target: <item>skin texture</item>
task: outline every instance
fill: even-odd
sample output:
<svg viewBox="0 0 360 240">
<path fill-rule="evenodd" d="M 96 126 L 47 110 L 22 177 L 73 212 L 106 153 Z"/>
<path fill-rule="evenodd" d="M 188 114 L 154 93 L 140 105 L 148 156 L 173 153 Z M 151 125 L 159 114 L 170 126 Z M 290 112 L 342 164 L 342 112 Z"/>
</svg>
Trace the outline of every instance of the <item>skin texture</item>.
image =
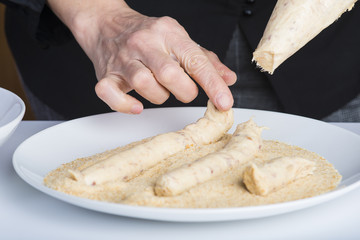
<svg viewBox="0 0 360 240">
<path fill-rule="evenodd" d="M 228 86 L 234 84 L 237 75 L 220 62 L 216 54 L 201 47 L 191 39 L 183 27 L 175 20 L 169 17 L 162 17 L 158 18 L 145 16 L 129 8 L 123 0 L 95 0 L 91 1 L 71 0 L 48 0 L 47 3 L 54 12 L 69 28 L 80 45 L 93 63 L 98 80 L 95 90 L 98 96 L 113 110 L 126 113 L 139 114 L 143 109 L 142 103 L 126 93 L 133 90 L 154 104 L 161 104 L 165 102 L 171 93 L 180 101 L 187 103 L 196 98 L 198 91 L 195 81 L 202 87 L 217 109 L 225 112 L 233 106 L 233 98 Z"/>
</svg>

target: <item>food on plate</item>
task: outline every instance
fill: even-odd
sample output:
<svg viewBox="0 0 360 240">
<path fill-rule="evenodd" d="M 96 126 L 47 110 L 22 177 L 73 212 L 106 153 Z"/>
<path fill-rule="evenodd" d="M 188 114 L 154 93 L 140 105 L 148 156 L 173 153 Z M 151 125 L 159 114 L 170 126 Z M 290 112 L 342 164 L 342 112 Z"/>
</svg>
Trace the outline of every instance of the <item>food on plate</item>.
<svg viewBox="0 0 360 240">
<path fill-rule="evenodd" d="M 193 124 L 188 125 L 182 130 L 168 134 L 164 134 L 152 137 L 91 156 L 77 159 L 62 165 L 47 174 L 44 179 L 44 184 L 53 189 L 72 195 L 85 198 L 115 203 L 143 206 L 185 208 L 218 208 L 248 206 L 277 203 L 315 196 L 334 189 L 340 182 L 341 176 L 334 167 L 325 159 L 317 154 L 302 148 L 273 140 L 263 140 L 260 133 L 264 127 L 258 127 L 253 119 L 238 125 L 233 135 L 226 133 L 230 128 L 233 122 L 233 111 L 223 112 L 218 112 L 210 102 L 205 116 Z M 289 159 L 307 159 L 313 164 L 312 173 L 302 172 L 300 177 L 293 177 L 300 164 L 308 164 L 308 162 L 297 162 L 293 170 L 289 165 Z M 244 174 L 251 166 L 256 169 L 254 177 L 249 175 L 254 181 L 254 189 L 267 187 L 267 195 L 258 195 L 249 184 Z M 271 175 L 273 170 L 281 176 L 271 183 L 258 182 L 256 177 Z M 100 166 L 104 169 L 97 172 Z"/>
<path fill-rule="evenodd" d="M 278 157 L 267 162 L 261 166 L 257 166 L 257 165 L 253 163 L 245 170 L 243 178 L 244 183 L 246 187 L 251 193 L 264 196 L 283 187 L 292 182 L 296 180 L 307 176 L 313 174 L 316 167 L 314 162 L 303 158 L 295 157 Z"/>
<path fill-rule="evenodd" d="M 155 187 L 155 193 L 159 196 L 172 196 L 177 195 L 189 189 L 190 188 L 203 183 L 220 175 L 224 174 L 233 168 L 238 168 L 241 164 L 245 164 L 252 159 L 253 159 L 261 147 L 262 142 L 261 135 L 263 128 L 256 125 L 252 119 L 248 121 L 240 124 L 237 127 L 237 128 L 230 139 L 224 147 L 218 151 L 214 152 L 192 162 L 184 164 L 180 167 L 166 173 L 157 180 Z"/>
<path fill-rule="evenodd" d="M 262 37 L 253 55 L 253 61 L 256 61 L 258 66 L 264 70 L 272 74 L 277 67 L 311 40 L 340 17 L 345 12 L 351 10 L 357 0 L 278 0 L 276 5 L 268 22 Z"/>
<path fill-rule="evenodd" d="M 171 132 L 158 135 L 132 147 L 115 153 L 100 161 L 80 171 L 68 170 L 75 180 L 82 182 L 88 185 L 95 185 L 118 179 L 127 181 L 135 177 L 144 171 L 152 167 L 164 159 L 191 146 L 201 146 L 219 140 L 231 127 L 233 123 L 233 109 L 222 112 L 218 111 L 209 100 L 207 110 L 203 118 L 201 118 L 195 123 L 190 124 L 183 129 L 176 132 Z"/>
</svg>

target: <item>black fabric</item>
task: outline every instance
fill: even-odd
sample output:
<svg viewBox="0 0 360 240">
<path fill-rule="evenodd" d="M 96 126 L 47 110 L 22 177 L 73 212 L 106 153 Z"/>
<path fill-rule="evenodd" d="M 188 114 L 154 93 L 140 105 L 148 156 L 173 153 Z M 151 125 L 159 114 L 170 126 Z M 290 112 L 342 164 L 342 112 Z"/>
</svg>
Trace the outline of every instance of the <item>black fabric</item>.
<svg viewBox="0 0 360 240">
<path fill-rule="evenodd" d="M 55 30 L 50 31 L 52 23 L 56 23 L 54 29 L 58 28 L 56 17 L 45 9 L 40 16 L 40 24 L 48 26 L 32 33 L 32 35 L 25 31 L 28 26 L 28 16 L 25 12 L 18 9 L 9 7 L 6 12 L 6 31 L 9 44 L 15 58 L 24 82 L 37 97 L 51 108 L 68 119 L 110 111 L 110 110 L 95 94 L 94 87 L 97 82 L 91 62 L 73 38 L 69 38 L 61 46 L 57 39 L 52 37 Z M 218 54 L 220 58 L 224 57 L 229 42 L 237 21 L 236 15 L 222 17 L 221 12 L 226 10 L 227 4 L 213 2 L 209 5 L 202 0 L 188 0 L 176 2 L 161 0 L 138 1 L 134 0 L 126 2 L 137 11 L 152 16 L 160 16 L 167 15 L 175 18 L 185 27 L 194 41 Z M 208 98 L 200 87 L 199 95 L 194 101 L 186 105 L 176 100 L 173 95 L 160 107 L 179 106 L 205 106 Z M 144 99 L 132 90 L 131 94 L 143 102 L 145 108 L 158 107 Z M 43 38 L 39 39 L 40 34 Z"/>
<path fill-rule="evenodd" d="M 8 7 L 5 18 L 6 24 L 5 29 L 7 34 L 8 42 L 13 54 L 20 73 L 23 80 L 27 86 L 37 97 L 51 108 L 68 119 L 109 111 L 109 109 L 95 94 L 94 87 L 97 82 L 92 64 L 80 47 L 73 38 L 61 44 L 43 45 L 26 33 L 27 24 L 25 20 L 27 16 L 16 10 Z"/>
<path fill-rule="evenodd" d="M 32 38 L 36 40 L 39 45 L 43 48 L 46 48 L 53 44 L 57 45 L 66 42 L 73 37 L 68 29 L 55 15 L 46 5 L 46 0 L 0 0 L 0 2 L 5 4 L 10 8 L 16 11 L 20 16 L 25 24 L 23 30 L 28 35 Z"/>
<path fill-rule="evenodd" d="M 25 9 L 29 9 L 35 12 L 40 13 L 42 10 L 45 4 L 46 0 L 0 0 L 0 2 L 13 7 L 21 8 Z"/>
<path fill-rule="evenodd" d="M 300 50 L 288 59 L 277 69 L 273 75 L 266 74 L 277 94 L 286 112 L 317 118 L 323 118 L 344 105 L 359 94 L 360 90 L 360 70 L 358 56 L 360 56 L 360 28 L 358 25 L 360 22 L 360 7 L 358 2 L 351 11 L 345 13 L 334 23 L 324 30 L 317 36 Z M 253 13 L 251 17 L 243 16 L 240 17 L 240 25 L 246 36 L 253 51 L 256 47 L 262 35 L 275 3 L 274 1 L 257 1 L 250 7 Z"/>
<path fill-rule="evenodd" d="M 6 17 L 6 31 L 9 43 L 24 81 L 33 92 L 53 109 L 67 118 L 73 118 L 108 111 L 110 109 L 95 96 L 94 87 L 97 81 L 91 63 L 67 29 L 46 6 L 42 5 L 37 10 L 30 6 L 27 10 L 23 5 L 12 4 L 7 8 Z M 345 104 L 360 92 L 360 71 L 358 57 L 360 53 L 360 29 L 357 25 L 360 21 L 360 8 L 357 3 L 352 11 L 343 15 L 339 20 L 321 33 L 317 37 L 279 67 L 272 76 L 267 75 L 281 102 L 287 112 L 318 118 L 322 118 Z M 150 16 L 171 16 L 178 20 L 189 33 L 190 37 L 202 46 L 215 52 L 223 60 L 234 28 L 239 24 L 251 47 L 250 51 L 254 50 L 261 37 L 276 1 L 270 0 L 243 1 L 239 0 L 191 0 L 176 1 L 160 0 L 128 0 L 128 4 L 137 11 Z M 207 98 L 202 91 L 198 98 L 188 105 L 205 105 Z M 177 106 L 182 105 L 172 97 L 163 106 Z M 143 100 L 145 107 L 157 107 L 144 100 Z M 10 2 L 17 3 L 22 2 L 27 4 L 33 1 L 24 1 L 19 0 Z M 38 3 L 43 2 L 39 0 L 33 2 Z"/>
</svg>

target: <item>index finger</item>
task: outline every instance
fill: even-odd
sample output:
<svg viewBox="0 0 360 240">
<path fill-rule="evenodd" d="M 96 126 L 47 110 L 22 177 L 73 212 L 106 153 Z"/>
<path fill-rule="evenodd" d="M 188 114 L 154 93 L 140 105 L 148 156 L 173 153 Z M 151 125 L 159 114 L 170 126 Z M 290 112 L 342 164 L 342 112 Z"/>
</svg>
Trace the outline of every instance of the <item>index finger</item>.
<svg viewBox="0 0 360 240">
<path fill-rule="evenodd" d="M 184 69 L 204 90 L 213 104 L 221 111 L 229 110 L 232 106 L 234 101 L 230 90 L 226 83 L 212 64 L 205 53 L 204 53 L 196 43 L 190 40 L 181 41 L 173 42 L 172 46 L 170 46 L 171 51 L 176 57 Z"/>
</svg>

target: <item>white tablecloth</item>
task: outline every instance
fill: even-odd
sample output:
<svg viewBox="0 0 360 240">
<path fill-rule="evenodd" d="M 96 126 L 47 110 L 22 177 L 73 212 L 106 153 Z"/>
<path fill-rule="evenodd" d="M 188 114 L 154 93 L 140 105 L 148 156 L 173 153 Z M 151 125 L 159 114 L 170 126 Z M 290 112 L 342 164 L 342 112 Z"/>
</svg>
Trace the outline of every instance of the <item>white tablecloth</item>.
<svg viewBox="0 0 360 240">
<path fill-rule="evenodd" d="M 121 239 L 205 239 L 302 239 L 360 239 L 360 189 L 355 190 L 339 198 L 314 207 L 294 212 L 266 218 L 237 221 L 213 223 L 182 223 L 160 222 L 122 217 L 91 211 L 74 206 L 48 196 L 30 186 L 17 176 L 12 165 L 12 154 L 19 144 L 28 137 L 60 122 L 46 121 L 23 121 L 8 142 L 0 148 L 0 239 L 82 239 L 90 240 Z M 360 123 L 335 123 L 339 126 L 346 128 L 360 135 Z"/>
</svg>

